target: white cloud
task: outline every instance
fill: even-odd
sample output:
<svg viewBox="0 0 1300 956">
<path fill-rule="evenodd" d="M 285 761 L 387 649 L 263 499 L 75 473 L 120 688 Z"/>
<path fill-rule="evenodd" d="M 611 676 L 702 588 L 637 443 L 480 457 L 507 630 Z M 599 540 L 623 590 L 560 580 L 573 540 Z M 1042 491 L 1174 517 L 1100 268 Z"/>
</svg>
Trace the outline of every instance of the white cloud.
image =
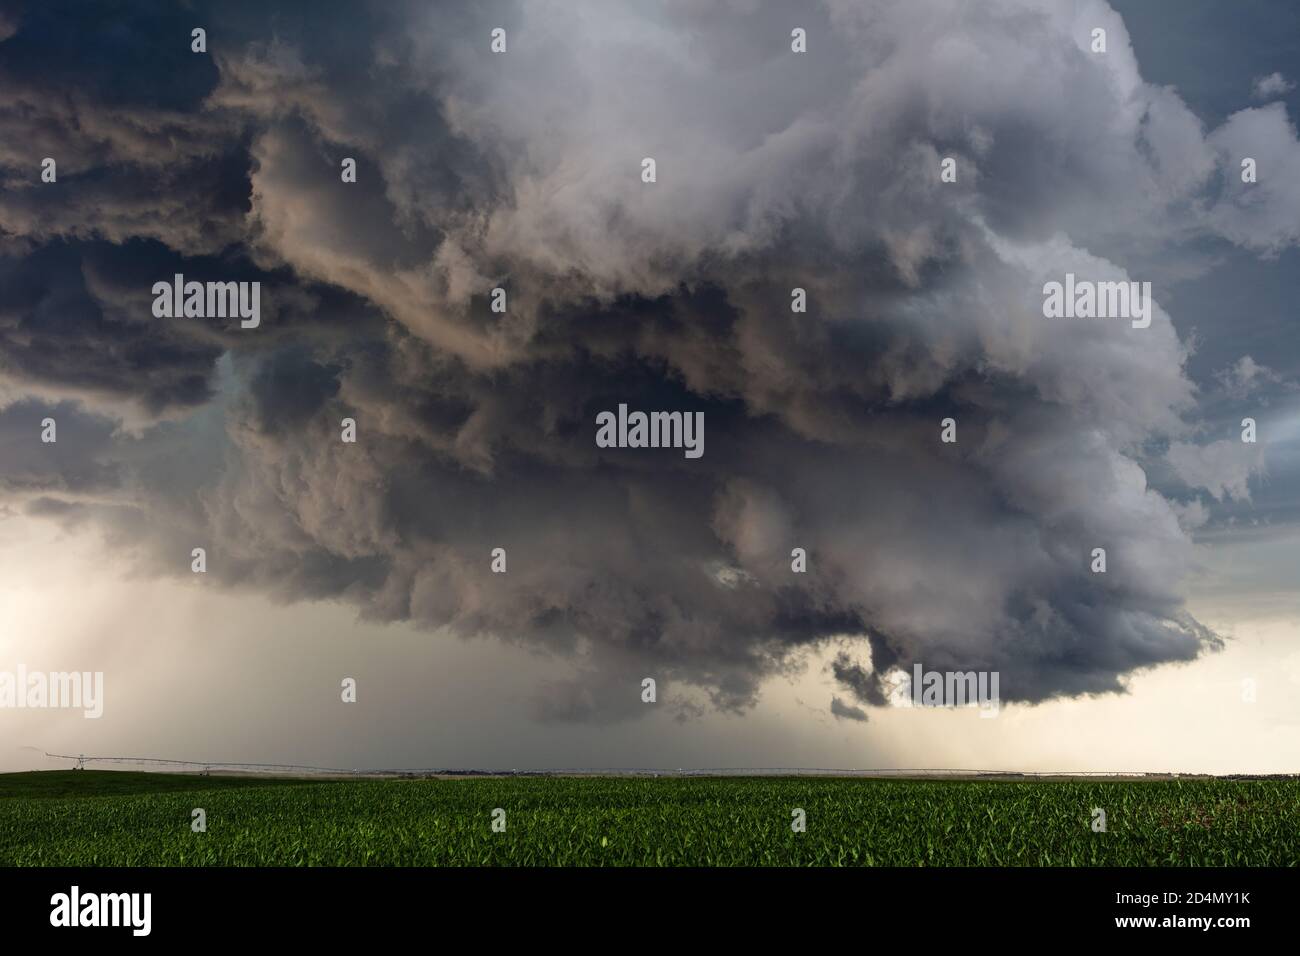
<svg viewBox="0 0 1300 956">
<path fill-rule="evenodd" d="M 1252 95 L 1258 99 L 1265 99 L 1286 94 L 1295 89 L 1295 83 L 1288 80 L 1279 72 L 1275 72 L 1266 76 L 1260 76 L 1255 78 L 1252 85 Z"/>
<path fill-rule="evenodd" d="M 1217 500 L 1231 499 L 1250 500 L 1249 479 L 1263 469 L 1262 445 L 1224 439 L 1203 446 L 1184 442 L 1173 442 L 1166 456 L 1179 478 L 1192 487 L 1205 489 Z"/>
</svg>

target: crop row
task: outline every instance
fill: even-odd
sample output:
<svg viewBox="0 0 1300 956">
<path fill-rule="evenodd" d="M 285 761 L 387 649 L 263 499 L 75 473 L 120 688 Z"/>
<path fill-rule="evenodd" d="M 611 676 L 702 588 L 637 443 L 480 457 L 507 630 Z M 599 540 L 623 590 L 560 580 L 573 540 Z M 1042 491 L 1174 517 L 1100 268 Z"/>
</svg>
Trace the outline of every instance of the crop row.
<svg viewBox="0 0 1300 956">
<path fill-rule="evenodd" d="M 996 782 L 781 778 L 506 778 L 461 780 L 355 781 L 67 799 L 0 799 L 0 865 L 60 865 L 970 865 L 1296 865 L 1300 860 L 1300 783 L 1290 781 Z M 207 832 L 194 832 L 194 808 L 203 808 Z M 802 810 L 807 829 L 795 832 L 796 810 Z M 1099 831 L 1097 809 L 1104 811 L 1105 831 Z"/>
</svg>

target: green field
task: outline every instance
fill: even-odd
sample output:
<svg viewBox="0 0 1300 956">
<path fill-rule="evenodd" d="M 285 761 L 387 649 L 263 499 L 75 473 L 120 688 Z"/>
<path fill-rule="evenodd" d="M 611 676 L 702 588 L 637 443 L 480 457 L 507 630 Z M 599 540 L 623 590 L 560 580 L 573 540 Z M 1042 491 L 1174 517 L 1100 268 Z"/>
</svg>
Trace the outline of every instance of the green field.
<svg viewBox="0 0 1300 956">
<path fill-rule="evenodd" d="M 298 781 L 85 771 L 0 775 L 0 865 L 829 865 L 922 866 L 1300 865 L 1300 780 L 1045 781 L 1006 782 L 788 777 L 533 777 L 397 780 Z M 191 831 L 191 810 L 206 810 L 207 833 Z M 1107 833 L 1092 831 L 1092 808 L 1106 810 Z M 807 832 L 791 831 L 793 808 L 806 811 Z M 506 831 L 492 832 L 492 809 L 506 810 Z"/>
</svg>

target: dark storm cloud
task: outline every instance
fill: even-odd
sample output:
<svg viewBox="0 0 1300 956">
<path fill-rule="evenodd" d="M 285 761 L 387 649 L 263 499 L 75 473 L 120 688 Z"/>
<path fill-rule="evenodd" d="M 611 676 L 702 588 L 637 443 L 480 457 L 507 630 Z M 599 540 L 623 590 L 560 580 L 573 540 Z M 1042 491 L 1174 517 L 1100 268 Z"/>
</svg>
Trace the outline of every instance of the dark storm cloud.
<svg viewBox="0 0 1300 956">
<path fill-rule="evenodd" d="M 129 248 L 69 245 L 55 240 L 22 257 L 0 257 L 0 371 L 16 382 L 75 393 L 134 398 L 153 413 L 175 406 L 195 406 L 212 397 L 209 378 L 222 349 L 214 343 L 203 341 L 176 326 L 161 326 L 140 318 L 152 300 L 144 294 L 159 270 L 141 266 L 161 258 L 166 249 L 135 244 Z M 137 281 L 130 301 L 116 301 L 112 291 L 120 280 L 117 269 L 126 269 Z"/>
<path fill-rule="evenodd" d="M 258 424 L 263 433 L 275 435 L 283 429 L 301 428 L 317 415 L 325 402 L 337 394 L 339 388 L 338 375 L 342 368 L 336 365 L 324 365 L 313 360 L 308 352 L 300 349 L 285 349 L 264 361 L 251 382 L 249 391 L 256 404 Z"/>
<path fill-rule="evenodd" d="M 0 409 L 0 486 L 8 498 L 32 501 L 36 509 L 52 513 L 56 506 L 46 492 L 75 496 L 95 496 L 117 492 L 122 482 L 123 473 L 113 454 L 113 422 L 87 415 L 72 403 L 50 404 L 33 401 L 19 401 Z M 47 419 L 54 420 L 53 442 L 41 441 Z"/>
<path fill-rule="evenodd" d="M 833 697 L 830 709 L 831 713 L 838 718 L 852 720 L 860 722 L 867 722 L 869 718 L 866 712 L 861 708 L 844 702 L 838 697 Z"/>
<path fill-rule="evenodd" d="M 189 546 L 205 542 L 212 577 L 286 598 L 344 596 L 366 615 L 516 641 L 578 658 L 578 677 L 539 689 L 534 713 L 546 721 L 612 720 L 639 714 L 642 677 L 698 688 L 716 707 L 741 710 L 801 649 L 849 635 L 867 657 L 836 659 L 833 676 L 860 704 L 883 705 L 882 677 L 893 667 L 1000 671 L 1007 701 L 1120 690 L 1132 670 L 1196 657 L 1219 639 L 1185 613 L 1182 580 L 1194 563 L 1185 502 L 1173 503 L 1148 484 L 1153 466 L 1222 498 L 1260 466 L 1197 435 L 1186 347 L 1157 298 L 1152 326 L 1044 320 L 1040 288 L 1068 271 L 1123 280 L 1123 252 L 1139 244 L 1174 259 L 1183 241 L 1214 239 L 1270 256 L 1295 242 L 1296 177 L 1269 178 L 1262 205 L 1230 183 L 1238 153 L 1251 148 L 1289 170 L 1300 148 L 1276 104 L 1240 112 L 1209 133 L 1171 90 L 1144 84 L 1120 21 L 1102 4 L 1005 3 L 992 10 L 833 2 L 801 14 L 812 52 L 789 54 L 789 15 L 775 7 L 723 4 L 350 5 L 268 19 L 256 5 L 204 8 L 212 57 L 163 57 L 149 70 L 198 71 L 166 95 L 131 82 L 97 91 L 95 65 L 51 66 L 29 52 L 11 62 L 0 123 L 69 157 L 66 187 L 39 185 L 29 149 L 0 153 L 7 189 L 0 199 L 9 275 L 0 306 L 5 388 L 73 397 L 105 412 L 128 400 L 171 422 L 148 427 L 148 450 L 119 454 L 117 492 L 95 515 L 162 574 L 186 569 Z M 261 280 L 269 317 L 255 333 L 205 320 L 152 320 L 147 288 L 176 270 L 196 279 Z M 618 405 L 705 413 L 705 457 L 595 447 L 594 416 Z M 220 403 L 221 443 L 200 468 L 165 471 L 157 450 L 218 432 L 192 406 Z M 140 55 L 139 33 L 189 49 L 170 15 L 131 21 L 113 56 Z M 40 44 L 45 20 L 17 11 L 11 43 Z M 1086 48 L 1094 24 L 1111 31 L 1106 58 Z M 958 157 L 959 183 L 937 183 L 940 157 Z M 510 53 L 487 52 L 492 27 L 508 29 Z M 657 158 L 659 182 L 640 182 L 641 157 Z M 939 442 L 941 418 L 957 419 L 958 443 Z M 1108 574 L 1090 572 L 1092 548 L 1107 548 Z M 359 183 L 340 182 L 339 163 L 356 157 Z M 339 441 L 341 418 L 356 418 L 358 443 Z M 790 312 L 793 287 L 808 290 L 808 313 Z M 490 552 L 505 548 L 509 572 L 492 574 Z M 791 572 L 794 547 L 807 549 L 808 573 Z M 510 295 L 506 314 L 488 307 L 496 286 Z M 832 712 L 853 720 L 864 712 L 836 698 Z"/>
<path fill-rule="evenodd" d="M 853 694 L 855 698 L 861 702 L 876 705 L 883 705 L 886 701 L 885 696 L 880 686 L 880 675 L 853 661 L 847 653 L 841 651 L 832 662 L 832 670 L 835 680 Z"/>
</svg>

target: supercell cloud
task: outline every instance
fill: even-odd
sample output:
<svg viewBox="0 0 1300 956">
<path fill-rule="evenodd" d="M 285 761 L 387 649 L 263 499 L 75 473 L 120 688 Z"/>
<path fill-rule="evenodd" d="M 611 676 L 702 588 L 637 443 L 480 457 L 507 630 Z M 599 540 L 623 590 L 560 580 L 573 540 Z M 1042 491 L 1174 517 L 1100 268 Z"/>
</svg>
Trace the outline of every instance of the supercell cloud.
<svg viewBox="0 0 1300 956">
<path fill-rule="evenodd" d="M 1197 427 L 1197 388 L 1185 370 L 1193 343 L 1174 329 L 1156 264 L 1211 240 L 1272 257 L 1300 241 L 1300 145 L 1283 103 L 1247 107 L 1208 130 L 1172 89 L 1145 83 L 1120 18 L 1103 3 L 823 3 L 794 13 L 772 4 L 674 3 L 315 4 L 271 17 L 261 3 L 151 9 L 108 23 L 76 5 L 20 4 L 5 8 L 0 74 L 0 483 L 6 508 L 100 526 L 124 559 L 153 575 L 188 575 L 190 548 L 207 548 L 209 579 L 291 600 L 341 597 L 366 616 L 518 642 L 573 656 L 575 680 L 538 689 L 539 720 L 608 721 L 636 716 L 643 675 L 740 710 L 807 648 L 845 640 L 856 649 L 835 659 L 835 715 L 859 722 L 886 700 L 891 670 L 997 670 L 1006 701 L 1119 691 L 1135 669 L 1194 658 L 1221 643 L 1183 607 L 1195 559 L 1185 506 L 1148 476 L 1175 473 L 1185 494 L 1242 498 L 1262 460 L 1239 441 L 1214 442 Z M 1150 281 L 1155 268 L 1153 322 L 1044 318 L 1042 287 L 1072 272 L 1099 281 Z M 619 406 L 704 413 L 706 454 L 596 446 L 596 415 Z M 153 317 L 150 286 L 179 272 L 196 281 L 260 281 L 262 321 Z M 1245 154 L 1270 173 L 1248 188 L 1238 174 Z M 59 420 L 58 446 L 35 443 L 44 416 Z M 208 29 L 208 55 L 188 51 L 192 26 Z M 58 159 L 57 185 L 39 180 L 45 156 Z M 807 29 L 808 53 L 791 52 L 791 28 Z M 491 573 L 492 549 L 506 549 L 509 573 Z M 940 182 L 940 161 L 956 158 L 957 182 Z M 507 30 L 507 53 L 489 51 L 494 27 Z M 355 419 L 358 442 L 340 442 L 341 419 Z M 792 549 L 806 549 L 808 573 L 791 572 Z M 1106 549 L 1107 573 L 1091 571 L 1093 548 Z M 101 69 L 108 47 L 132 69 Z M 343 159 L 356 159 L 357 183 L 341 182 Z M 1090 49 L 1095 27 L 1108 31 L 1107 52 Z M 957 442 L 939 441 L 943 419 L 955 420 Z M 807 312 L 792 312 L 792 289 L 806 290 Z M 644 157 L 656 160 L 657 182 L 641 181 Z M 507 311 L 492 310 L 493 289 L 506 289 Z"/>
</svg>

